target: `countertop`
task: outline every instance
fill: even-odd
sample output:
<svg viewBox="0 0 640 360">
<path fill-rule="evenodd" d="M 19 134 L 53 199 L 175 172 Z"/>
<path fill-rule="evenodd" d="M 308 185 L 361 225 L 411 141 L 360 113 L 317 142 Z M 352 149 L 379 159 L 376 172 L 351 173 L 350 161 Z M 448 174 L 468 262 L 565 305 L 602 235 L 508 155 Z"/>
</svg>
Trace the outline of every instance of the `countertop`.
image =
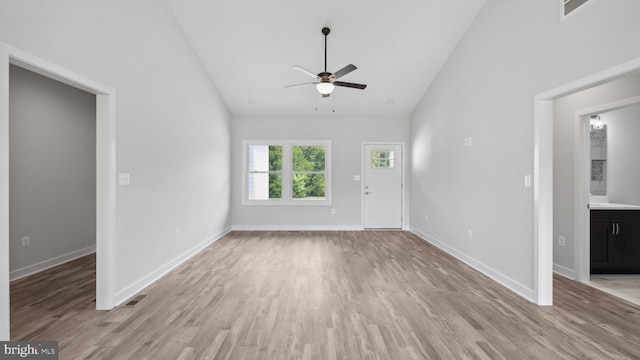
<svg viewBox="0 0 640 360">
<path fill-rule="evenodd" d="M 592 210 L 640 210 L 640 206 L 634 205 L 623 204 L 609 203 L 590 203 L 588 207 Z"/>
</svg>

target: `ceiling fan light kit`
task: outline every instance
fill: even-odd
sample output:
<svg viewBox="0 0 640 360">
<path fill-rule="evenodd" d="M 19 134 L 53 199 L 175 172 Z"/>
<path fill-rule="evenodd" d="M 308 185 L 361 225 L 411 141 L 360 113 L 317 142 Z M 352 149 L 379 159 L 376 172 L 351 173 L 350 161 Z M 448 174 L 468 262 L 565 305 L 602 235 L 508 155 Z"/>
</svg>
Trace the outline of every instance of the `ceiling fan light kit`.
<svg viewBox="0 0 640 360">
<path fill-rule="evenodd" d="M 306 69 L 299 66 L 294 66 L 295 69 L 315 79 L 315 81 L 301 84 L 290 85 L 285 87 L 290 87 L 302 85 L 315 84 L 318 92 L 324 97 L 329 97 L 334 90 L 336 86 L 360 89 L 365 89 L 367 85 L 337 81 L 336 80 L 357 69 L 356 65 L 350 64 L 339 70 L 334 73 L 327 72 L 327 37 L 331 30 L 327 27 L 323 27 L 322 32 L 325 38 L 324 71 L 317 74 L 317 75 Z"/>
<path fill-rule="evenodd" d="M 316 85 L 317 90 L 320 94 L 327 95 L 332 93 L 335 88 L 335 87 L 332 83 L 328 82 L 321 82 Z"/>
</svg>

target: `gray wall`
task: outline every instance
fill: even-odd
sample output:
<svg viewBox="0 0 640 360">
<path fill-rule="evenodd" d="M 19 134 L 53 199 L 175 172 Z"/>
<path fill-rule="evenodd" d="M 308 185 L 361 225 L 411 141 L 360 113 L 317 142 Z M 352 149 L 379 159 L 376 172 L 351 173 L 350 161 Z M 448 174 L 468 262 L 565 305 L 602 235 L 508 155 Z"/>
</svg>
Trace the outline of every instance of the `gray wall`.
<svg viewBox="0 0 640 360">
<path fill-rule="evenodd" d="M 637 16 L 640 11 L 640 2 L 635 0 L 607 1 L 594 1 L 578 10 L 562 22 L 560 18 L 561 2 L 554 0 L 529 1 L 523 0 L 488 0 L 411 116 L 411 228 L 440 245 L 526 297 L 532 298 L 534 290 L 534 217 L 533 188 L 524 188 L 524 176 L 534 172 L 534 96 L 639 57 L 640 47 L 634 46 L 640 27 Z M 473 137 L 473 147 L 464 147 L 466 137 Z M 468 235 L 468 229 L 473 230 L 471 239 Z"/>
<path fill-rule="evenodd" d="M 264 117 L 234 116 L 232 131 L 232 179 L 233 183 L 232 206 L 233 224 L 234 228 L 251 228 L 268 229 L 272 228 L 311 229 L 348 229 L 361 227 L 361 181 L 353 181 L 353 175 L 361 175 L 361 145 L 363 141 L 394 142 L 408 142 L 408 118 L 366 118 L 329 116 L 303 117 Z M 242 140 L 332 140 L 332 206 L 261 206 L 242 205 Z M 329 213 L 332 208 L 336 209 L 336 215 Z"/>
<path fill-rule="evenodd" d="M 575 165 L 577 161 L 575 153 L 576 143 L 581 137 L 579 123 L 576 117 L 576 112 L 587 109 L 640 95 L 640 75 L 633 75 L 554 100 L 554 104 L 554 205 L 554 262 L 555 270 L 567 276 L 574 277 L 576 269 L 576 241 L 581 240 L 575 238 L 575 218 L 581 215 L 575 213 L 576 190 Z M 566 236 L 565 246 L 560 246 L 558 242 L 559 236 Z M 608 140 L 609 150 L 611 150 L 613 142 Z M 637 155 L 639 151 L 629 153 L 629 155 Z M 611 154 L 608 155 L 608 163 L 611 159 Z M 608 182 L 607 187 L 613 186 Z M 606 116 L 601 117 L 605 120 Z"/>
<path fill-rule="evenodd" d="M 640 104 L 602 114 L 602 118 L 607 127 L 608 156 L 607 183 L 607 193 L 611 202 L 625 204 L 640 205 Z"/>
<path fill-rule="evenodd" d="M 128 1 L 85 1 L 64 0 L 53 2 L 33 0 L 20 1 L 0 0 L 0 40 L 52 63 L 115 90 L 116 145 L 116 173 L 131 173 L 131 185 L 117 187 L 116 207 L 113 281 L 116 301 L 122 301 L 157 277 L 183 255 L 218 237 L 230 229 L 230 113 L 165 2 L 152 0 Z"/>
<path fill-rule="evenodd" d="M 75 257 L 95 250 L 96 218 L 96 104 L 95 95 L 79 90 L 12 65 L 10 71 L 10 269 L 15 275 L 16 270 L 30 267 L 29 272 L 39 270 L 38 263 L 62 257 L 46 266 L 54 265 L 66 259 L 65 256 Z M 25 236 L 30 236 L 30 247 L 21 247 L 21 239 Z"/>
</svg>

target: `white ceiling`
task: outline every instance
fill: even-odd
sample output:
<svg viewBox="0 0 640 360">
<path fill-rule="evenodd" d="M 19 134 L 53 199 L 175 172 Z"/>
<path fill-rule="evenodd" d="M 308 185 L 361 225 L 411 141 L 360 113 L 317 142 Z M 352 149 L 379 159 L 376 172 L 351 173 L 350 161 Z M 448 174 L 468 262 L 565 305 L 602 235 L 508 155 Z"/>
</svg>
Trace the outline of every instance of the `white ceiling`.
<svg viewBox="0 0 640 360">
<path fill-rule="evenodd" d="M 308 0 L 166 0 L 170 6 L 231 112 L 235 115 L 298 116 L 331 114 L 335 106 L 335 115 L 378 116 L 406 116 L 410 114 L 459 40 L 484 4 L 485 0 L 403 0 L 392 1 L 372 0 L 328 0 L 312 2 Z M 296 84 L 314 80 L 291 67 L 298 65 L 316 73 L 324 70 L 324 37 L 320 30 L 327 25 L 332 31 L 328 37 L 328 72 L 334 72 L 351 63 L 359 68 L 339 80 L 367 84 L 366 90 L 338 87 L 328 99 L 319 97 L 313 85 L 285 88 L 285 85 Z"/>
</svg>

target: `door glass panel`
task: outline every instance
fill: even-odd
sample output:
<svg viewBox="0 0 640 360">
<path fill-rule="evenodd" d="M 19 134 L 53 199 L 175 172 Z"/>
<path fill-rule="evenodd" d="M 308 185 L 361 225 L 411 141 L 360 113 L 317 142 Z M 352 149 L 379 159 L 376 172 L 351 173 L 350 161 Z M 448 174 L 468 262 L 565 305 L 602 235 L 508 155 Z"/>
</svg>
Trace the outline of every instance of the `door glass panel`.
<svg viewBox="0 0 640 360">
<path fill-rule="evenodd" d="M 395 158 L 394 151 L 377 151 L 375 150 L 371 152 L 371 168 L 394 168 L 395 164 Z"/>
</svg>

